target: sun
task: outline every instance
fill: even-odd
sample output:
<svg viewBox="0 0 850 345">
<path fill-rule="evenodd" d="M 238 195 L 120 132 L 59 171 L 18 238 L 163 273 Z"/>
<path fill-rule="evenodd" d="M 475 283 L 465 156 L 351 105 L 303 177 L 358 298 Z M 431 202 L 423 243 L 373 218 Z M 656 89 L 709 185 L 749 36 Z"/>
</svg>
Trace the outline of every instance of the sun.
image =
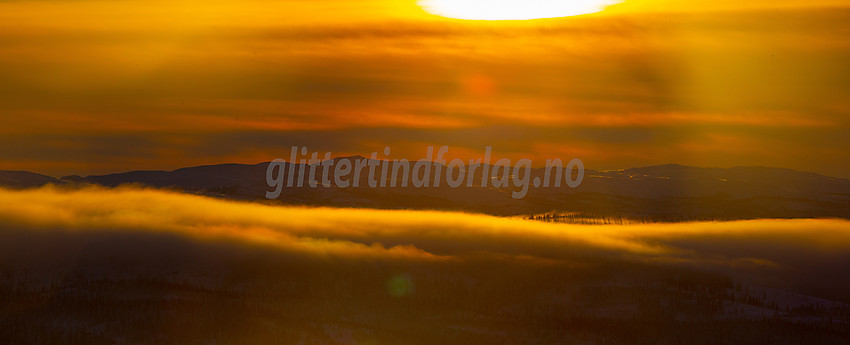
<svg viewBox="0 0 850 345">
<path fill-rule="evenodd" d="M 597 12 L 601 11 L 608 6 L 622 2 L 624 0 L 419 0 L 419 5 L 432 14 L 450 18 L 474 20 L 523 20 L 572 16 Z"/>
</svg>

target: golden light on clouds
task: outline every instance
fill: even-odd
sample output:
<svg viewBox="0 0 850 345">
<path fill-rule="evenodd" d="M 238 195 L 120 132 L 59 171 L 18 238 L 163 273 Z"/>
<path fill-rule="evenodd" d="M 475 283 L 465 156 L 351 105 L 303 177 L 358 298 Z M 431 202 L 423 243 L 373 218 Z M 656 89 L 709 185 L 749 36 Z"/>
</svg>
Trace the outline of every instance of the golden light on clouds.
<svg viewBox="0 0 850 345">
<path fill-rule="evenodd" d="M 723 267 L 746 265 L 761 267 L 791 267 L 799 257 L 829 261 L 846 257 L 850 243 L 850 222 L 845 220 L 817 219 L 610 225 L 603 226 L 551 223 L 456 212 L 275 206 L 222 200 L 159 190 L 130 188 L 107 189 L 103 188 L 65 189 L 47 186 L 39 189 L 15 190 L 0 189 L 0 219 L 6 232 L 24 231 L 28 233 L 139 233 L 154 236 L 180 236 L 195 240 L 233 243 L 264 247 L 304 257 L 346 260 L 408 260 L 430 262 L 454 262 L 475 259 L 571 264 L 586 260 L 632 260 L 652 262 L 674 262 Z"/>
<path fill-rule="evenodd" d="M 617 0 L 486 0 L 422 0 L 418 3 L 429 12 L 436 15 L 452 18 L 474 20 L 523 20 L 572 16 L 593 13 L 601 11 L 606 7 L 621 2 Z"/>
<path fill-rule="evenodd" d="M 845 27 L 850 11 L 836 1 L 631 0 L 613 4 L 596 15 L 525 21 L 476 21 L 443 18 L 518 18 L 559 17 L 587 8 L 596 12 L 614 1 L 522 1 L 430 0 L 226 1 L 214 3 L 127 0 L 119 2 L 87 1 L 0 1 L 0 162 L 4 169 L 27 170 L 55 176 L 101 174 L 132 170 L 156 170 L 228 162 L 252 164 L 273 159 L 291 145 L 325 145 L 327 151 L 367 155 L 374 146 L 412 147 L 409 151 L 393 150 L 397 158 L 422 153 L 426 143 L 445 145 L 480 156 L 483 141 L 505 154 L 533 158 L 550 158 L 555 152 L 580 151 L 588 168 L 615 169 L 671 163 L 710 167 L 760 165 L 810 171 L 838 177 L 850 177 L 847 103 L 850 45 Z"/>
</svg>

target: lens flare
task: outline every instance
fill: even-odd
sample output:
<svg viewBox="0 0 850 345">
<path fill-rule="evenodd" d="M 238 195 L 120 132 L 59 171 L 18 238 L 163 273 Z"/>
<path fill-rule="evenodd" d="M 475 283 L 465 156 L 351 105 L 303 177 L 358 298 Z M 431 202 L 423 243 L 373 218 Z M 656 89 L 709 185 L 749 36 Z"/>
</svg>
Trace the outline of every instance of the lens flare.
<svg viewBox="0 0 850 345">
<path fill-rule="evenodd" d="M 419 5 L 432 14 L 450 18 L 474 20 L 523 20 L 562 17 L 593 13 L 601 11 L 608 6 L 622 2 L 622 0 L 420 0 Z"/>
</svg>

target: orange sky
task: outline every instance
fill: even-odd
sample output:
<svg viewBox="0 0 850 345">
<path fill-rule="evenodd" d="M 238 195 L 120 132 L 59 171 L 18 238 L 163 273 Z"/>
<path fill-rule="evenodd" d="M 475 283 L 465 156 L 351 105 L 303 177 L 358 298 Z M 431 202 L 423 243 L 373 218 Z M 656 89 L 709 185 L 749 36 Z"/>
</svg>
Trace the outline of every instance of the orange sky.
<svg viewBox="0 0 850 345">
<path fill-rule="evenodd" d="M 422 158 L 426 145 L 451 145 L 450 156 L 476 157 L 490 144 L 498 155 L 509 157 L 582 159 L 588 168 L 603 169 L 669 163 L 704 166 L 769 165 L 850 178 L 850 97 L 850 28 L 850 9 L 840 1 L 718 1 L 630 0 L 595 15 L 520 22 L 484 22 L 447 19 L 427 14 L 412 0 L 241 1 L 20 1 L 0 2 L 0 170 L 31 170 L 54 175 L 101 173 L 138 169 L 172 169 L 184 166 L 230 162 L 254 163 L 288 155 L 290 145 L 306 145 L 312 150 L 365 155 L 391 145 L 394 158 Z"/>
</svg>

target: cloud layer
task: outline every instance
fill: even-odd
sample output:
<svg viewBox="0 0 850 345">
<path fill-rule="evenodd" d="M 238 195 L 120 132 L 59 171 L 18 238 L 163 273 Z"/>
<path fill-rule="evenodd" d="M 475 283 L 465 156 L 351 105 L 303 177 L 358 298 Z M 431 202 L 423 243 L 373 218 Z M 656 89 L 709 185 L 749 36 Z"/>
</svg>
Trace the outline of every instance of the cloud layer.
<svg viewBox="0 0 850 345">
<path fill-rule="evenodd" d="M 522 23 L 486 24 L 442 19 L 427 15 L 411 1 L 307 1 L 198 4 L 153 2 L 17 1 L 0 3 L 0 163 L 7 169 L 31 170 L 54 175 L 104 173 L 133 169 L 172 169 L 190 165 L 228 162 L 253 163 L 275 159 L 289 146 L 334 141 L 331 152 L 367 154 L 392 144 L 398 157 L 418 159 L 426 144 L 446 144 L 479 156 L 486 144 L 507 156 L 568 159 L 579 155 L 590 168 L 600 169 L 671 163 L 705 166 L 763 165 L 794 168 L 837 176 L 850 176 L 847 149 L 848 79 L 847 10 L 809 2 L 722 2 L 725 13 L 708 12 L 706 3 L 679 2 L 676 16 L 651 14 L 652 9 L 667 8 L 663 1 L 626 1 L 623 13 Z"/>
<path fill-rule="evenodd" d="M 95 188 L 63 189 L 45 187 L 20 191 L 0 190 L 2 235 L 7 238 L 17 232 L 46 235 L 126 234 L 134 236 L 173 236 L 206 243 L 234 243 L 308 259 L 355 263 L 360 261 L 437 263 L 446 264 L 483 261 L 523 262 L 534 265 L 584 265 L 615 261 L 688 266 L 737 274 L 778 284 L 800 284 L 827 289 L 850 289 L 850 279 L 837 272 L 845 272 L 850 261 L 850 222 L 843 220 L 769 220 L 698 223 L 611 225 L 600 226 L 549 223 L 471 214 L 429 211 L 390 211 L 386 210 L 283 207 L 234 202 L 157 190 L 128 188 L 110 189 Z M 156 253 L 161 248 L 147 247 L 142 240 L 138 245 L 128 245 L 135 251 Z M 7 249 L 5 256 L 23 255 L 27 248 Z"/>
</svg>

